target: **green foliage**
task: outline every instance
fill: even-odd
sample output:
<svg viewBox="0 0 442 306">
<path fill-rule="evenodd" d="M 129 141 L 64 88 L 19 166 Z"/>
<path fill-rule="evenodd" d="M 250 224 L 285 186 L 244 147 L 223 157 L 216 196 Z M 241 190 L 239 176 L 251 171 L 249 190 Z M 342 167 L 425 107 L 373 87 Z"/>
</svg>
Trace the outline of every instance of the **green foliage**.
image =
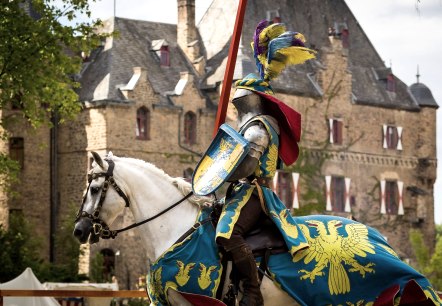
<svg viewBox="0 0 442 306">
<path fill-rule="evenodd" d="M 80 71 L 82 59 L 81 52 L 89 52 L 99 44 L 101 37 L 94 32 L 94 27 L 101 25 L 100 20 L 93 23 L 82 22 L 71 25 L 62 24 L 62 20 L 73 20 L 81 15 L 90 15 L 89 8 L 87 0 L 64 0 L 61 8 L 55 6 L 52 0 L 36 0 L 28 1 L 12 0 L 1 2 L 0 7 L 0 102 L 2 109 L 13 104 L 21 109 L 23 115 L 33 126 L 37 126 L 47 121 L 48 115 L 52 110 L 57 110 L 62 119 L 71 118 L 80 110 L 77 93 L 73 90 L 79 85 L 71 77 Z M 29 1 L 35 14 L 31 17 L 23 7 L 29 6 Z"/>
<path fill-rule="evenodd" d="M 33 225 L 29 223 L 21 213 L 11 213 L 10 218 L 9 227 L 7 231 L 0 224 L 0 267 L 0 283 L 13 279 L 22 273 L 29 266 L 41 282 L 49 281 L 54 282 L 78 282 L 84 280 L 84 276 L 78 274 L 78 263 L 80 251 L 79 244 L 73 237 L 72 233 L 73 229 L 73 222 L 72 218 L 65 220 L 59 229 L 56 241 L 62 260 L 56 263 L 50 263 L 44 260 L 38 252 L 41 248 L 41 242 L 34 234 Z M 68 216 L 75 216 L 73 213 Z"/>
<path fill-rule="evenodd" d="M 104 262 L 104 258 L 103 254 L 99 253 L 98 253 L 92 258 L 91 262 L 90 277 L 91 282 L 99 283 L 103 283 L 107 281 L 104 277 L 104 271 L 103 266 Z"/>
<path fill-rule="evenodd" d="M 430 281 L 433 286 L 436 290 L 442 290 L 442 234 L 441 236 L 442 226 L 438 224 L 437 229 L 437 238 L 436 245 L 434 253 L 430 257 L 430 253 L 428 247 L 427 247 L 422 234 L 419 230 L 415 229 L 410 229 L 410 241 L 414 251 L 417 260 L 417 264 L 416 269 L 425 275 Z"/>
<path fill-rule="evenodd" d="M 83 16 L 91 17 L 87 0 L 70 0 L 56 1 L 57 5 L 51 0 L 10 0 L 0 2 L 0 107 L 3 112 L 0 124 L 0 128 L 7 128 L 9 124 L 19 119 L 27 121 L 29 126 L 36 127 L 46 124 L 50 125 L 52 112 L 56 111 L 61 121 L 74 118 L 81 108 L 75 89 L 79 87 L 79 83 L 74 80 L 74 76 L 80 72 L 82 60 L 81 52 L 88 53 L 99 45 L 104 36 L 96 33 L 95 28 L 101 25 L 101 21 L 85 22 L 73 22 Z M 16 168 L 4 154 L 0 159 L 0 176 L 10 176 Z M 14 112 L 4 112 L 14 106 Z M 74 24 L 66 25 L 67 21 Z"/>
<path fill-rule="evenodd" d="M 18 181 L 18 177 L 20 170 L 20 166 L 18 162 L 9 158 L 9 156 L 3 153 L 0 153 L 0 187 L 5 187 L 7 190 L 11 186 Z"/>
<path fill-rule="evenodd" d="M 0 278 L 0 283 L 13 279 L 22 273 L 27 267 L 31 267 L 34 272 L 38 272 L 43 261 L 37 251 L 41 243 L 33 233 L 32 228 L 21 213 L 14 213 L 10 215 L 9 229 L 6 230 L 0 225 Z"/>
<path fill-rule="evenodd" d="M 71 204 L 67 213 L 68 217 L 63 220 L 57 229 L 57 233 L 55 239 L 55 246 L 57 251 L 58 265 L 60 272 L 63 279 L 58 280 L 64 282 L 73 281 L 77 281 L 83 277 L 78 275 L 78 270 L 80 251 L 80 243 L 73 235 L 77 207 L 73 204 Z"/>
</svg>

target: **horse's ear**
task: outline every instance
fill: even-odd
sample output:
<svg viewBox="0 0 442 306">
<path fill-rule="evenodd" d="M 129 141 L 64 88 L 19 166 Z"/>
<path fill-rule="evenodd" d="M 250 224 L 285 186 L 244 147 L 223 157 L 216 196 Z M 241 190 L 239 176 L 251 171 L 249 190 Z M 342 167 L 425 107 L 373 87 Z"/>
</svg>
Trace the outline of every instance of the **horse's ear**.
<svg viewBox="0 0 442 306">
<path fill-rule="evenodd" d="M 97 153 L 93 151 L 91 151 L 91 155 L 92 154 L 95 161 L 102 169 L 105 169 L 103 162 L 103 161 L 98 153 Z"/>
</svg>

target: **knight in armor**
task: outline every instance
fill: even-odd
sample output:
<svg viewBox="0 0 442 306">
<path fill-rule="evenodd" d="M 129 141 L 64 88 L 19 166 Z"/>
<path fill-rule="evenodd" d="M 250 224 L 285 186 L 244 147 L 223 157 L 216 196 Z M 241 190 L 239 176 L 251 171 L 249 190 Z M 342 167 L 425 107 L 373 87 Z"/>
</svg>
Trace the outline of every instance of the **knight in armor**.
<svg viewBox="0 0 442 306">
<path fill-rule="evenodd" d="M 249 144 L 249 151 L 226 180 L 231 183 L 224 200 L 223 210 L 216 231 L 216 241 L 226 252 L 230 253 L 243 284 L 243 296 L 239 305 L 263 305 L 263 299 L 260 289 L 256 263 L 250 248 L 243 237 L 264 217 L 270 217 L 279 228 L 292 254 L 309 246 L 306 239 L 285 206 L 271 189 L 274 175 L 281 160 L 287 165 L 294 163 L 298 157 L 301 126 L 301 115 L 275 97 L 269 81 L 274 78 L 289 64 L 298 64 L 314 57 L 314 51 L 304 47 L 305 40 L 302 34 L 285 30 L 284 24 L 261 21 L 257 27 L 252 45 L 260 76 L 251 74 L 235 83 L 236 90 L 232 102 L 238 113 L 238 132 Z M 272 214 L 268 214 L 268 204 L 272 205 Z"/>
</svg>

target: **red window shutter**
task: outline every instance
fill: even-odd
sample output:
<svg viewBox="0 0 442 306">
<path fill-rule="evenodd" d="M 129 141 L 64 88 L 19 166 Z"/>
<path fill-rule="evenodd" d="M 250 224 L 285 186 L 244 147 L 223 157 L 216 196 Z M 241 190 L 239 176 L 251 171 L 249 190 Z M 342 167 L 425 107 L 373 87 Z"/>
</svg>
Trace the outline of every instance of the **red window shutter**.
<svg viewBox="0 0 442 306">
<path fill-rule="evenodd" d="M 299 173 L 292 172 L 293 190 L 293 197 L 292 208 L 297 209 L 299 209 L 299 200 L 298 196 L 299 192 Z"/>
<path fill-rule="evenodd" d="M 331 194 L 331 181 L 332 177 L 330 176 L 325 176 L 326 186 L 326 210 L 328 211 L 332 211 Z"/>
<path fill-rule="evenodd" d="M 385 180 L 381 180 L 380 182 L 381 192 L 381 202 L 380 213 L 382 214 L 386 214 L 386 182 Z"/>
</svg>

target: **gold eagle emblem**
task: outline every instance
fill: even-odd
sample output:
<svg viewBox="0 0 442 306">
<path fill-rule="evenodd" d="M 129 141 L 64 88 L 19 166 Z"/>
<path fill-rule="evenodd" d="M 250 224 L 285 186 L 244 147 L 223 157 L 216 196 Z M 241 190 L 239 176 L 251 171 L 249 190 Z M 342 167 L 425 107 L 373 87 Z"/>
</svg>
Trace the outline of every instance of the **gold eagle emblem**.
<svg viewBox="0 0 442 306">
<path fill-rule="evenodd" d="M 310 247 L 296 253 L 293 259 L 296 263 L 304 258 L 304 263 L 307 264 L 313 260 L 317 261 L 315 267 L 311 272 L 303 269 L 298 271 L 302 274 L 301 280 L 310 279 L 312 284 L 316 277 L 325 276 L 324 268 L 329 267 L 328 276 L 328 283 L 330 294 L 333 295 L 344 294 L 350 292 L 350 281 L 348 276 L 348 272 L 359 272 L 363 279 L 367 273 L 374 273 L 374 263 L 369 263 L 364 266 L 357 262 L 356 257 L 366 257 L 368 253 L 375 254 L 374 247 L 368 239 L 368 230 L 366 226 L 362 224 L 353 223 L 345 225 L 346 237 L 339 234 L 337 229 L 343 226 L 342 221 L 338 220 L 331 220 L 326 223 L 316 220 L 310 220 L 306 221 L 307 226 L 303 224 L 298 224 L 308 241 Z M 318 235 L 312 237 L 308 227 L 314 228 Z M 344 264 L 351 267 L 347 272 Z"/>
<path fill-rule="evenodd" d="M 190 278 L 190 274 L 189 276 L 190 271 L 194 268 L 195 264 L 196 263 L 190 263 L 186 264 L 179 260 L 177 260 L 176 263 L 179 269 L 178 273 L 175 276 L 175 278 L 179 286 L 181 286 L 181 287 L 186 285 Z"/>
</svg>

